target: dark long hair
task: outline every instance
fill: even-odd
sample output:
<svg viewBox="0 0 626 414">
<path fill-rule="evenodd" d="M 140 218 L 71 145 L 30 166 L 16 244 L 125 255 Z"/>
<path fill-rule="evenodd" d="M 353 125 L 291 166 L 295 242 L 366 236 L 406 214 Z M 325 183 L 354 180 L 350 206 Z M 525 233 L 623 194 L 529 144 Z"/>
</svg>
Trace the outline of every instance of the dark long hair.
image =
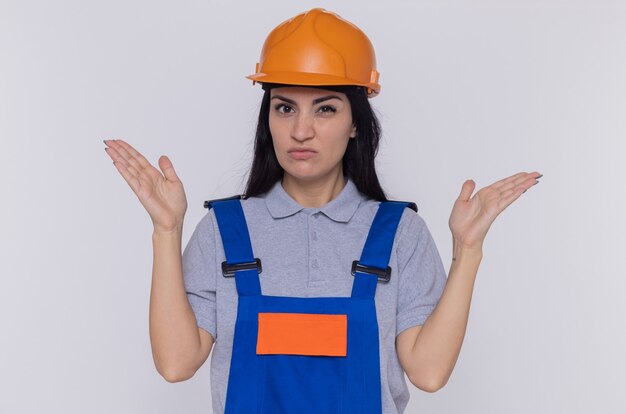
<svg viewBox="0 0 626 414">
<path fill-rule="evenodd" d="M 352 180 L 360 192 L 372 199 L 380 201 L 387 201 L 386 196 L 380 184 L 375 168 L 375 158 L 377 154 L 381 135 L 381 130 L 379 122 L 373 111 L 363 87 L 343 86 L 315 86 L 318 88 L 332 90 L 345 93 L 351 105 L 352 120 L 356 128 L 356 137 L 349 140 L 342 162 L 344 176 Z M 269 191 L 276 182 L 282 178 L 284 171 L 276 158 L 269 126 L 270 95 L 272 87 L 287 86 L 267 83 L 262 85 L 265 91 L 260 108 L 254 144 L 254 155 L 245 191 L 244 198 L 257 196 Z"/>
</svg>

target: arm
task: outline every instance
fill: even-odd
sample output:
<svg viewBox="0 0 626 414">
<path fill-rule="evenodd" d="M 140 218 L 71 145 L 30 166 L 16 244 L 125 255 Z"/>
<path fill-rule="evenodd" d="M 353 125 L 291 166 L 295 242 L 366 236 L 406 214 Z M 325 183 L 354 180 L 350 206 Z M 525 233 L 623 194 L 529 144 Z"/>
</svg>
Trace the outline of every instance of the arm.
<svg viewBox="0 0 626 414">
<path fill-rule="evenodd" d="M 154 260 L 150 301 L 150 334 L 153 356 L 157 370 L 167 381 L 172 382 L 182 381 L 192 377 L 197 370 L 206 360 L 213 346 L 213 337 L 203 329 L 198 328 L 195 317 L 187 298 L 183 278 L 181 255 L 181 247 L 182 231 L 179 227 L 170 232 L 155 230 L 152 237 L 154 249 Z"/>
<path fill-rule="evenodd" d="M 474 283 L 482 256 L 482 244 L 489 228 L 497 216 L 531 186 L 539 182 L 536 180 L 542 176 L 537 173 L 518 173 L 480 190 L 470 199 L 475 183 L 470 180 L 465 182 L 452 211 L 449 222 L 453 238 L 453 258 L 445 288 L 437 305 L 424 324 L 407 329 L 399 334 L 396 340 L 396 345 L 400 363 L 412 383 L 423 391 L 434 392 L 444 386 L 448 381 L 460 352 L 466 329 Z"/>
<path fill-rule="evenodd" d="M 435 392 L 446 384 L 458 357 L 464 337 L 467 324 L 474 282 L 482 256 L 482 251 L 476 251 L 459 249 L 456 254 L 456 259 L 452 263 L 444 291 L 436 307 L 423 326 L 417 326 L 407 329 L 398 335 L 396 343 L 399 360 L 409 379 L 417 387 L 428 392 Z"/>
<path fill-rule="evenodd" d="M 213 338 L 206 332 L 197 327 L 195 317 L 186 296 L 184 285 L 181 256 L 182 225 L 187 206 L 186 198 L 183 186 L 169 158 L 165 156 L 160 157 L 159 163 L 162 173 L 150 164 L 145 157 L 129 144 L 122 140 L 104 140 L 106 153 L 113 159 L 114 165 L 136 195 L 149 214 L 154 225 L 154 230 L 152 238 L 154 250 L 152 284 L 150 300 L 150 336 L 154 361 L 158 372 L 168 381 L 173 382 L 190 378 L 208 357 L 213 344 Z"/>
</svg>

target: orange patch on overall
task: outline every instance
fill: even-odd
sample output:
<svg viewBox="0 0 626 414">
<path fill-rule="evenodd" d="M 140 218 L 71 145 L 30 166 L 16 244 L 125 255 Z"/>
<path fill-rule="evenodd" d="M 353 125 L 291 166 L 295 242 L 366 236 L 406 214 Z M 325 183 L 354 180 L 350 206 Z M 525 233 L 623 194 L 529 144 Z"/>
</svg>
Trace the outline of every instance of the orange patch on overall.
<svg viewBox="0 0 626 414">
<path fill-rule="evenodd" d="M 314 314 L 292 313 L 258 313 L 258 321 L 257 354 L 282 354 L 324 356 L 346 356 L 347 348 L 347 314 Z"/>
</svg>

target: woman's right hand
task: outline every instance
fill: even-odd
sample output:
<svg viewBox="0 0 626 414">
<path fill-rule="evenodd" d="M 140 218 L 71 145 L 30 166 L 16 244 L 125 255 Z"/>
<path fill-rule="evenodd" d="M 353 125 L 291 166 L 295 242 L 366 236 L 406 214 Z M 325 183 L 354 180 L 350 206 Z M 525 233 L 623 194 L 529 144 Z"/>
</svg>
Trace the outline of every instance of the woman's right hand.
<svg viewBox="0 0 626 414">
<path fill-rule="evenodd" d="M 159 158 L 159 166 L 163 174 L 149 163 L 143 156 L 130 145 L 122 140 L 103 140 L 108 147 L 104 149 L 112 159 L 115 166 L 137 196 L 144 207 L 149 213 L 156 231 L 170 232 L 178 228 L 182 230 L 182 224 L 187 207 L 187 203 L 183 185 L 176 174 L 173 166 L 168 157 L 164 155 Z"/>
</svg>

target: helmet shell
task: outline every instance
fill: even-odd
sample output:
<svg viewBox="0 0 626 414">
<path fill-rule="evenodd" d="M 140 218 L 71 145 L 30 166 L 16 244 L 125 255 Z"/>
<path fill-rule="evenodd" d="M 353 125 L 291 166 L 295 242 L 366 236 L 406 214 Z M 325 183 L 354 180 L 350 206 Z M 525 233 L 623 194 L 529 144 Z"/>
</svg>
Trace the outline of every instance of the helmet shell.
<svg viewBox="0 0 626 414">
<path fill-rule="evenodd" d="M 368 97 L 374 97 L 380 92 L 379 73 L 376 69 L 376 61 L 374 49 L 367 36 L 359 28 L 332 12 L 319 8 L 315 8 L 284 21 L 272 30 L 265 41 L 255 73 L 246 77 L 254 82 L 312 86 L 331 85 L 352 85 L 367 87 Z"/>
</svg>

